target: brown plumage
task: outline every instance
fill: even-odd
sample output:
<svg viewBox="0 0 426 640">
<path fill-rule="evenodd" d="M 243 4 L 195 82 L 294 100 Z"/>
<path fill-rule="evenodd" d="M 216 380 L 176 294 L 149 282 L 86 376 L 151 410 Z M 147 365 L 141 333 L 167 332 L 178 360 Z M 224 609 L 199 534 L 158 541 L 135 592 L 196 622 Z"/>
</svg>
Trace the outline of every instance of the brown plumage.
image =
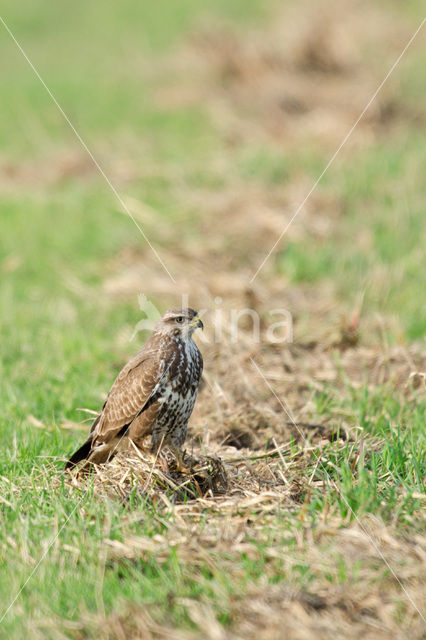
<svg viewBox="0 0 426 640">
<path fill-rule="evenodd" d="M 92 425 L 88 439 L 71 457 L 66 465 L 68 469 L 86 458 L 89 462 L 102 463 L 111 458 L 125 438 L 129 438 L 139 447 L 148 435 L 152 435 L 152 447 L 155 452 L 163 444 L 168 444 L 177 452 L 185 440 L 188 421 L 193 409 L 203 366 L 202 356 L 192 338 L 193 332 L 203 325 L 196 312 L 188 307 L 168 310 L 158 322 L 152 334 L 142 349 L 122 370 L 116 379 L 108 395 L 101 412 Z"/>
</svg>

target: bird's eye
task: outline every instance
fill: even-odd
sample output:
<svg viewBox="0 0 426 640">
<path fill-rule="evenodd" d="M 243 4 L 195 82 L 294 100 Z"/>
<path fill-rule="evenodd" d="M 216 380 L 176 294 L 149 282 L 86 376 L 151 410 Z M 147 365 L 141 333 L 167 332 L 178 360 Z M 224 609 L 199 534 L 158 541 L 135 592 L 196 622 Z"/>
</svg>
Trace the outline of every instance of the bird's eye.
<svg viewBox="0 0 426 640">
<path fill-rule="evenodd" d="M 184 319 L 182 316 L 180 316 L 176 318 L 176 322 L 178 323 L 182 323 Z"/>
</svg>

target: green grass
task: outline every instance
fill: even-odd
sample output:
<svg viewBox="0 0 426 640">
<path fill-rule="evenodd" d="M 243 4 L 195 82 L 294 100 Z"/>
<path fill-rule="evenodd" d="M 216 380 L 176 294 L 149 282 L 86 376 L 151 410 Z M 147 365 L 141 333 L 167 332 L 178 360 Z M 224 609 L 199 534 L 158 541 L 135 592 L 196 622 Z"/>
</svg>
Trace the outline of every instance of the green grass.
<svg viewBox="0 0 426 640">
<path fill-rule="evenodd" d="M 109 263 L 122 248 L 141 250 L 142 241 L 104 181 L 95 171 L 50 182 L 42 174 L 62 154 L 81 152 L 76 138 L 4 30 L 0 43 L 5 94 L 0 128 L 1 162 L 32 168 L 37 176 L 5 190 L 1 202 L 0 267 L 1 340 L 0 345 L 0 402 L 1 410 L 0 495 L 0 598 L 4 610 L 53 541 L 52 546 L 0 626 L 0 634 L 7 638 L 42 637 L 97 637 L 96 620 L 135 604 L 152 605 L 157 622 L 190 629 L 196 626 L 181 601 L 186 598 L 208 603 L 221 624 L 231 625 L 233 602 L 252 588 L 283 582 L 304 589 L 322 577 L 334 584 L 358 582 L 359 565 L 324 548 L 328 569 L 315 568 L 296 553 L 299 531 L 315 527 L 329 513 L 343 522 L 370 513 L 397 527 L 404 536 L 421 530 L 421 495 L 424 491 L 424 404 L 419 396 L 411 403 L 388 386 L 356 389 L 348 385 L 344 395 L 329 387 L 314 395 L 315 415 L 326 417 L 339 406 L 372 438 L 351 472 L 354 454 L 351 443 L 342 449 L 331 443 L 304 470 L 304 479 L 325 480 L 329 488 L 307 491 L 301 503 L 290 510 L 279 507 L 268 522 L 249 510 L 241 515 L 262 525 L 252 531 L 249 522 L 241 540 L 250 548 L 245 554 L 223 544 L 191 558 L 184 543 L 168 545 L 181 525 L 173 516 L 136 499 L 127 506 L 98 498 L 89 490 L 83 495 L 64 484 L 52 489 L 50 461 L 71 452 L 83 434 L 60 428 L 65 420 L 82 420 L 76 406 L 97 408 L 119 368 L 138 346 L 118 339 L 123 327 L 134 327 L 140 315 L 136 300 L 113 300 L 103 295 L 102 284 Z M 123 160 L 133 167 L 159 166 L 160 175 L 132 179 L 119 191 L 140 196 L 171 222 L 194 212 L 175 198 L 170 170 L 181 171 L 186 184 L 220 190 L 224 179 L 209 169 L 209 160 L 218 149 L 218 131 L 203 105 L 159 108 L 154 91 L 165 82 L 165 72 L 154 67 L 199 24 L 208 19 L 225 19 L 239 28 L 268 16 L 262 1 L 221 1 L 135 4 L 129 0 L 116 6 L 93 3 L 18 5 L 10 1 L 3 4 L 4 18 L 79 131 L 108 173 Z M 424 193 L 425 137 L 414 126 L 336 163 L 320 187 L 325 194 L 338 195 L 343 212 L 331 235 L 322 241 L 309 235 L 285 244 L 276 257 L 276 267 L 291 283 L 333 281 L 337 297 L 351 304 L 365 288 L 364 314 L 380 312 L 398 315 L 401 334 L 389 338 L 407 342 L 424 336 Z M 242 180 L 257 181 L 272 189 L 303 169 L 315 179 L 328 155 L 302 148 L 295 156 L 252 146 L 229 157 Z M 105 539 L 123 541 L 133 536 L 158 540 L 158 550 L 105 559 Z M 421 70 L 416 52 L 404 88 L 408 100 L 418 100 Z M 197 535 L 222 531 L 222 517 L 203 510 Z M 292 563 L 267 553 L 270 547 L 287 550 Z M 50 429 L 38 429 L 27 421 L 30 413 Z"/>
<path fill-rule="evenodd" d="M 368 150 L 351 157 L 350 161 L 345 160 L 324 178 L 325 189 L 332 194 L 339 194 L 342 208 L 342 219 L 327 238 L 319 241 L 309 235 L 300 242 L 288 242 L 279 256 L 279 267 L 290 280 L 296 282 L 315 282 L 332 277 L 337 294 L 355 307 L 361 290 L 365 292 L 364 304 L 369 311 L 386 312 L 397 316 L 400 330 L 409 339 L 421 339 L 426 333 L 424 298 L 418 293 L 424 288 L 426 267 L 425 254 L 421 247 L 426 239 L 424 216 L 426 197 L 423 176 L 426 169 L 426 158 L 424 152 L 424 136 L 405 131 L 396 144 L 385 141 Z"/>
</svg>

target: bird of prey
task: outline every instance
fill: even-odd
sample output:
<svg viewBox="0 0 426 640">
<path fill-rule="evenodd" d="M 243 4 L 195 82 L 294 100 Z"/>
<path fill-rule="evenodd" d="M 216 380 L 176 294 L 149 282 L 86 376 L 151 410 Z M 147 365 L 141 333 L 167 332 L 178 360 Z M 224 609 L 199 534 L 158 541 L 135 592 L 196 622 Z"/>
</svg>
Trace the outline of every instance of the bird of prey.
<svg viewBox="0 0 426 640">
<path fill-rule="evenodd" d="M 203 324 L 196 311 L 190 308 L 174 308 L 166 312 L 157 323 L 153 332 L 140 352 L 122 369 L 111 388 L 101 411 L 93 423 L 87 441 L 69 458 L 65 468 L 71 468 L 86 458 L 89 463 L 102 463 L 111 459 L 124 439 L 129 438 L 139 447 L 148 435 L 152 435 L 152 449 L 156 453 L 163 444 L 169 445 L 181 463 L 180 450 L 186 438 L 188 421 L 193 409 L 203 368 L 202 356 L 191 336 L 197 328 L 203 329 Z"/>
</svg>

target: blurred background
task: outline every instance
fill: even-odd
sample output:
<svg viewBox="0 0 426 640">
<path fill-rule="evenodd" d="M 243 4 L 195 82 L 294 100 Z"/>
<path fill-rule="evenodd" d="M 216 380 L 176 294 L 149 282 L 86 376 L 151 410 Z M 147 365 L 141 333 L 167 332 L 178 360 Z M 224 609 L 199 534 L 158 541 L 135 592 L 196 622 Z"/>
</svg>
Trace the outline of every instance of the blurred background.
<svg viewBox="0 0 426 640">
<path fill-rule="evenodd" d="M 39 399 L 33 388 L 42 382 L 52 416 L 70 410 L 78 379 L 109 376 L 109 368 L 139 347 L 129 340 L 141 315 L 137 294 L 146 294 L 162 311 L 188 293 L 193 307 L 211 308 L 219 295 L 225 308 L 251 306 L 264 315 L 273 306 L 291 310 L 298 340 L 330 339 L 330 333 L 362 330 L 363 341 L 393 343 L 417 340 L 424 334 L 424 225 L 425 189 L 424 32 L 419 34 L 254 281 L 255 272 L 420 23 L 421 1 L 291 3 L 255 1 L 125 2 L 116 5 L 101 3 L 3 2 L 3 18 L 118 193 L 119 201 L 3 25 L 0 43 L 3 92 L 0 137 L 1 234 L 0 238 L 2 378 L 10 385 L 5 401 L 22 418 Z M 161 256 L 169 276 L 125 210 L 123 202 Z M 65 380 L 71 397 L 62 396 Z"/>
</svg>

